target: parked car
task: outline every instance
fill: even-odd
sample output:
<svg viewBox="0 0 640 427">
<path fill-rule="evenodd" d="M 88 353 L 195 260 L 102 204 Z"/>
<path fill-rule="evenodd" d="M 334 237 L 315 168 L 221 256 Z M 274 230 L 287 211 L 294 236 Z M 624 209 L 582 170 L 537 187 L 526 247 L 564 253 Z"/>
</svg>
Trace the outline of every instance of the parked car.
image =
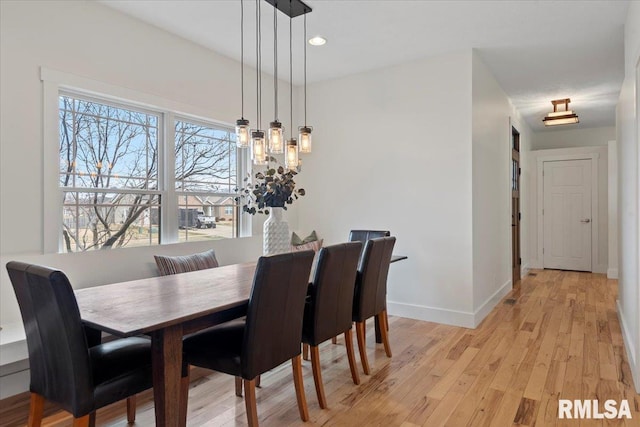
<svg viewBox="0 0 640 427">
<path fill-rule="evenodd" d="M 196 224 L 197 228 L 214 228 L 216 227 L 215 218 L 212 216 L 206 216 L 203 211 L 198 211 Z"/>
<path fill-rule="evenodd" d="M 205 215 L 203 211 L 198 210 L 194 208 L 180 208 L 179 223 L 179 229 L 192 228 L 216 228 L 215 217 Z"/>
</svg>

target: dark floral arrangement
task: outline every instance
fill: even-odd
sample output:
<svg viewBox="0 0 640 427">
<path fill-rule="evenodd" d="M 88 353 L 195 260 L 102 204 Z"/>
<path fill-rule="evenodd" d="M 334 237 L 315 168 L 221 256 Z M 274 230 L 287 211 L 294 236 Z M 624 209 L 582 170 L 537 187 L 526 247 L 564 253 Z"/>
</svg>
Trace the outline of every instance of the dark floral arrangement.
<svg viewBox="0 0 640 427">
<path fill-rule="evenodd" d="M 281 165 L 276 169 L 270 166 L 263 172 L 259 172 L 255 173 L 254 182 L 249 182 L 250 174 L 244 180 L 246 187 L 237 189 L 240 194 L 235 199 L 237 203 L 242 203 L 242 210 L 252 215 L 257 213 L 264 214 L 269 214 L 268 208 L 280 207 L 286 210 L 286 206 L 291 204 L 300 197 L 305 195 L 305 190 L 301 188 L 297 190 L 294 177 L 298 173 L 295 171 L 285 170 Z M 270 161 L 275 161 L 275 158 L 271 158 Z"/>
</svg>

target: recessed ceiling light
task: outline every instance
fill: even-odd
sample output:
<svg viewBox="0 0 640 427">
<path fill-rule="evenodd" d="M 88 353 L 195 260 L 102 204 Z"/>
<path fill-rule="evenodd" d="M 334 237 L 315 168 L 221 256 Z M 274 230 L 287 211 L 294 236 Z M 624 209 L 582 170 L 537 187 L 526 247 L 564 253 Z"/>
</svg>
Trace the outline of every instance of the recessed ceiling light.
<svg viewBox="0 0 640 427">
<path fill-rule="evenodd" d="M 326 39 L 324 37 L 320 36 L 314 36 L 308 40 L 309 44 L 313 45 L 314 46 L 321 46 L 325 44 L 326 43 Z"/>
</svg>

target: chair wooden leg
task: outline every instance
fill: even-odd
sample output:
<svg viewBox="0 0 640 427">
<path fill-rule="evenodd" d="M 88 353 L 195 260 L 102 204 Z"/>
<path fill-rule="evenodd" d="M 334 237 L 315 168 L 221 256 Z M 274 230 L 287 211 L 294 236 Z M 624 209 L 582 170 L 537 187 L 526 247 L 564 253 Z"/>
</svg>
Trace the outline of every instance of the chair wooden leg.
<svg viewBox="0 0 640 427">
<path fill-rule="evenodd" d="M 242 385 L 243 381 L 241 377 L 236 376 L 235 379 L 235 392 L 236 396 L 241 397 L 242 397 Z"/>
<path fill-rule="evenodd" d="M 73 419 L 73 427 L 88 427 L 90 422 L 90 414 L 89 414 L 82 417 Z"/>
<path fill-rule="evenodd" d="M 249 380 L 243 379 L 244 386 L 245 398 L 245 404 L 247 416 L 248 424 L 249 427 L 258 427 L 258 421 L 256 401 L 255 386 L 255 380 Z"/>
<path fill-rule="evenodd" d="M 302 355 L 303 359 L 308 361 L 309 359 L 309 345 L 305 343 L 303 343 Z"/>
<path fill-rule="evenodd" d="M 311 354 L 312 368 L 315 386 L 319 404 L 320 408 L 325 409 L 327 406 L 326 398 L 324 390 L 321 372 L 321 367 L 319 351 L 318 346 L 311 346 Z"/>
<path fill-rule="evenodd" d="M 332 344 L 337 344 L 337 337 L 333 337 L 332 340 Z"/>
<path fill-rule="evenodd" d="M 134 395 L 129 397 L 128 397 L 126 401 L 127 411 L 127 420 L 129 424 L 135 423 L 136 413 L 136 396 Z"/>
<path fill-rule="evenodd" d="M 387 357 L 392 357 L 392 353 L 390 348 L 388 327 L 386 309 L 377 315 L 378 319 L 379 318 L 381 326 L 380 329 L 382 341 L 384 346 Z"/>
<path fill-rule="evenodd" d="M 256 387 L 261 387 L 261 375 L 258 375 L 255 379 Z"/>
<path fill-rule="evenodd" d="M 28 420 L 28 427 L 37 427 L 41 426 L 43 416 L 44 404 L 44 397 L 35 393 L 31 393 L 30 398 L 30 406 Z"/>
<path fill-rule="evenodd" d="M 180 421 L 182 426 L 186 426 L 187 415 L 188 409 L 189 389 L 190 381 L 190 371 L 188 366 L 186 370 L 186 375 L 182 376 L 180 383 L 180 404 L 179 411 Z"/>
<path fill-rule="evenodd" d="M 356 322 L 356 332 L 361 362 L 363 366 L 363 370 L 366 375 L 369 375 L 370 373 L 366 350 L 366 342 L 365 337 L 366 331 L 365 326 L 365 322 Z"/>
<path fill-rule="evenodd" d="M 359 385 L 360 383 L 359 374 L 356 365 L 351 328 L 344 333 L 345 343 L 347 351 L 348 359 L 351 373 L 354 384 Z"/>
<path fill-rule="evenodd" d="M 299 355 L 292 359 L 293 376 L 296 393 L 297 401 L 301 419 L 305 422 L 309 419 L 308 409 L 306 399 L 304 388 L 302 370 L 301 356 Z"/>
<path fill-rule="evenodd" d="M 95 411 L 89 414 L 89 427 L 95 427 L 96 425 L 96 413 Z"/>
</svg>

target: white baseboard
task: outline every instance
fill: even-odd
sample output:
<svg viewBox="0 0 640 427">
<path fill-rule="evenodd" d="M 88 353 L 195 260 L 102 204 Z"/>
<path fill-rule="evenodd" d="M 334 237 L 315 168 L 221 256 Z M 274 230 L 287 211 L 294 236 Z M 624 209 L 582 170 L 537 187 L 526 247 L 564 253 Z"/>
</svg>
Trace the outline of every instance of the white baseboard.
<svg viewBox="0 0 640 427">
<path fill-rule="evenodd" d="M 525 277 L 528 273 L 530 269 L 529 264 L 525 264 L 521 266 L 521 272 L 520 270 L 521 277 Z"/>
<path fill-rule="evenodd" d="M 610 268 L 608 269 L 607 270 L 607 278 L 612 279 L 618 279 L 618 269 L 616 268 Z"/>
<path fill-rule="evenodd" d="M 512 288 L 512 280 L 508 280 L 490 297 L 475 311 L 474 316 L 474 328 L 478 326 L 482 321 L 491 311 L 499 302 L 502 298 L 510 292 Z"/>
<path fill-rule="evenodd" d="M 608 266 L 606 265 L 595 265 L 594 267 L 593 265 L 592 272 L 595 273 L 602 274 L 606 274 L 608 271 Z"/>
<path fill-rule="evenodd" d="M 468 328 L 474 328 L 474 313 L 439 308 L 419 305 L 396 302 L 391 301 L 387 301 L 387 307 L 390 315 L 410 318 L 420 320 L 446 324 Z"/>
<path fill-rule="evenodd" d="M 0 377 L 0 399 L 4 399 L 27 391 L 29 390 L 30 374 L 29 369 L 4 376 Z"/>
<path fill-rule="evenodd" d="M 479 309 L 474 312 L 467 312 L 413 304 L 404 303 L 389 301 L 387 303 L 389 314 L 408 318 L 445 324 L 474 329 L 485 318 L 503 297 L 511 291 L 512 285 L 511 280 L 509 280 L 481 305 Z"/>
<path fill-rule="evenodd" d="M 636 391 L 636 392 L 640 393 L 640 369 L 639 360 L 637 360 L 634 345 L 638 344 L 630 336 L 628 327 L 625 321 L 624 314 L 619 300 L 616 299 L 617 313 L 621 328 L 623 337 L 623 340 L 633 379 Z"/>
</svg>

